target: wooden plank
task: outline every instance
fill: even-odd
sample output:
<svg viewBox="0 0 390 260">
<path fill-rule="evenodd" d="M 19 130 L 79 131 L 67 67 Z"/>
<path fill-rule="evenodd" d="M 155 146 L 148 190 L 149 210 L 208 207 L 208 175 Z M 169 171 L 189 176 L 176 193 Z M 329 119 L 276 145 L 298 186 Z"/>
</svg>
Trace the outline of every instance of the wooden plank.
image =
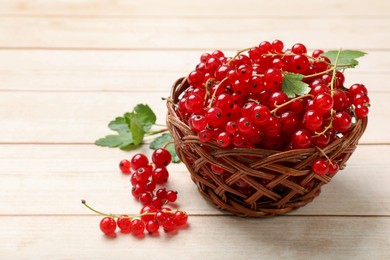
<svg viewBox="0 0 390 260">
<path fill-rule="evenodd" d="M 72 64 L 64 63 L 62 68 L 53 68 L 49 66 L 42 68 L 39 73 L 33 68 L 21 70 L 13 67 L 0 71 L 1 82 L 0 91 L 62 91 L 83 92 L 87 91 L 92 92 L 96 91 L 107 92 L 151 92 L 168 90 L 176 79 L 187 75 L 191 69 L 188 64 L 189 71 L 142 71 L 126 70 L 125 68 L 109 70 L 96 71 L 96 72 L 89 70 L 92 61 L 84 67 L 77 71 L 73 69 Z M 349 87 L 353 83 L 364 83 L 370 92 L 390 92 L 390 90 L 384 82 L 390 82 L 390 74 L 386 72 L 382 73 L 366 72 L 360 72 L 360 68 L 345 72 L 346 78 L 345 86 Z M 105 64 L 101 62 L 97 65 Z"/>
<path fill-rule="evenodd" d="M 118 162 L 122 159 L 126 158 L 130 159 L 136 152 L 141 152 L 151 155 L 151 150 L 145 145 L 132 152 L 124 152 L 117 149 L 102 148 L 91 145 L 0 145 L 0 178 L 3 184 L 0 190 L 0 215 L 79 214 L 87 215 L 93 214 L 81 205 L 80 200 L 85 199 L 92 205 L 100 210 L 119 214 L 126 213 L 137 213 L 142 206 L 131 197 L 130 190 L 129 176 L 119 173 Z M 346 168 L 335 176 L 331 183 L 323 187 L 321 195 L 308 205 L 289 214 L 294 215 L 352 215 L 356 216 L 379 215 L 390 216 L 390 190 L 386 187 L 390 181 L 390 167 L 387 162 L 387 158 L 390 153 L 390 146 L 360 145 L 352 156 Z M 222 214 L 201 197 L 192 181 L 184 164 L 173 164 L 169 166 L 170 176 L 168 187 L 178 191 L 178 207 L 192 214 Z"/>
<path fill-rule="evenodd" d="M 236 3 L 219 0 L 212 1 L 202 0 L 194 2 L 182 1 L 165 1 L 153 0 L 113 1 L 91 0 L 56 0 L 55 2 L 48 0 L 33 1 L 19 0 L 1 0 L 0 13 L 3 15 L 75 15 L 122 16 L 133 16 L 137 15 L 146 16 L 179 16 L 222 17 L 226 16 L 233 17 L 264 16 L 283 17 L 287 16 L 310 17 L 359 16 L 371 16 L 375 17 L 380 16 L 388 16 L 390 7 L 389 2 L 384 0 L 371 2 L 361 1 L 341 1 L 333 0 L 313 2 L 309 0 L 304 0 L 290 4 L 286 4 L 283 0 L 269 1 L 245 0 L 240 2 L 239 7 Z"/>
<path fill-rule="evenodd" d="M 16 51 L 0 50 L 0 75 L 1 81 L 0 90 L 31 90 L 100 91 L 164 91 L 170 88 L 173 82 L 178 78 L 186 75 L 195 68 L 203 51 L 38 51 L 20 50 Z M 383 82 L 389 81 L 390 73 L 390 52 L 384 51 L 370 51 L 368 55 L 362 58 L 359 66 L 354 69 L 345 71 L 347 86 L 357 82 L 364 82 L 370 91 L 377 91 L 388 92 L 389 88 Z M 233 56 L 234 52 L 226 50 L 226 55 Z"/>
<path fill-rule="evenodd" d="M 284 217 L 264 220 L 229 217 L 190 217 L 188 229 L 180 230 L 175 235 L 162 233 L 154 237 L 147 235 L 141 240 L 127 234 L 118 234 L 114 240 L 106 237 L 98 230 L 99 217 L 54 217 L 50 216 L 24 217 L 13 217 L 2 217 L 2 236 L 0 246 L 0 254 L 5 258 L 32 259 L 51 259 L 55 258 L 68 259 L 124 259 L 129 257 L 139 259 L 169 259 L 173 256 L 177 259 L 309 259 L 313 258 L 320 259 L 390 259 L 390 218 L 356 218 L 350 217 L 344 218 L 322 217 Z"/>
<path fill-rule="evenodd" d="M 107 127 L 108 122 L 130 110 L 138 103 L 149 104 L 156 113 L 159 123 L 164 123 L 166 114 L 165 102 L 160 98 L 170 96 L 167 88 L 164 92 L 155 92 L 146 94 L 138 92 L 134 93 L 109 92 L 105 93 L 93 92 L 89 93 L 83 92 L 3 92 L 0 96 L 0 143 L 65 143 L 81 142 L 86 143 L 92 143 L 98 138 L 112 133 Z M 370 93 L 371 104 L 369 125 L 361 140 L 362 143 L 390 143 L 390 136 L 386 134 L 390 131 L 390 125 L 387 120 L 390 116 L 390 111 L 382 108 L 387 106 L 390 97 L 390 93 L 376 93 Z"/>
<path fill-rule="evenodd" d="M 209 49 L 217 48 L 230 49 L 245 48 L 259 43 L 263 40 L 272 40 L 282 35 L 287 47 L 297 42 L 302 42 L 311 48 L 324 48 L 337 49 L 341 47 L 345 49 L 351 48 L 358 49 L 388 49 L 389 38 L 387 34 L 379 32 L 390 31 L 390 18 L 363 18 L 359 17 L 327 18 L 310 17 L 310 22 L 306 22 L 306 18 L 283 18 L 282 22 L 277 18 L 246 18 L 242 17 L 238 19 L 224 18 L 198 18 L 162 17 L 146 18 L 142 17 L 132 18 L 106 18 L 70 17 L 0 17 L 0 34 L 5 36 L 0 38 L 0 47 L 25 48 L 73 48 L 80 49 L 91 48 L 114 49 L 118 48 L 133 49 Z"/>
</svg>

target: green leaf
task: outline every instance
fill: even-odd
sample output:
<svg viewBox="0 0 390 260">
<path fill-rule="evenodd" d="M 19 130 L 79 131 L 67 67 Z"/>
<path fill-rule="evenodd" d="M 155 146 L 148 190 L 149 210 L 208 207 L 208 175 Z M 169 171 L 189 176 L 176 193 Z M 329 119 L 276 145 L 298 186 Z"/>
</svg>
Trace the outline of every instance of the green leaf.
<svg viewBox="0 0 390 260">
<path fill-rule="evenodd" d="M 171 134 L 169 133 L 165 133 L 160 136 L 154 139 L 151 143 L 149 147 L 151 149 L 157 149 L 162 147 L 166 144 L 173 141 L 174 140 Z M 181 162 L 180 161 L 179 157 L 178 157 L 174 147 L 174 144 L 170 144 L 166 146 L 166 149 L 171 153 L 172 157 L 172 162 L 177 163 Z"/>
<path fill-rule="evenodd" d="M 156 121 L 156 116 L 155 114 L 149 106 L 144 104 L 139 104 L 133 108 L 136 114 L 138 121 L 145 132 L 149 131 L 153 125 Z"/>
<path fill-rule="evenodd" d="M 107 135 L 106 137 L 96 140 L 95 144 L 99 146 L 109 147 L 113 148 L 115 147 L 119 147 L 121 148 L 133 143 L 132 134 L 128 132 L 127 133 L 123 132 L 125 133 L 121 133 L 118 135 Z"/>
<path fill-rule="evenodd" d="M 367 53 L 361 51 L 355 50 L 341 50 L 340 53 L 338 62 L 337 67 L 338 70 L 340 70 L 348 68 L 352 68 L 356 67 L 359 63 L 356 59 L 363 56 L 367 54 Z M 339 50 L 331 50 L 333 51 L 328 51 L 320 55 L 326 57 L 330 59 L 331 63 L 334 64 Z"/>
<path fill-rule="evenodd" d="M 284 76 L 282 83 L 282 89 L 285 94 L 290 98 L 294 98 L 296 95 L 299 96 L 306 94 L 310 92 L 310 89 L 307 84 L 302 81 L 305 75 L 290 73 L 286 72 Z"/>
<path fill-rule="evenodd" d="M 142 142 L 145 132 L 142 127 L 137 116 L 134 112 L 130 112 L 132 113 L 127 113 L 125 114 L 125 118 L 129 126 L 132 136 L 134 145 L 138 145 Z"/>
<path fill-rule="evenodd" d="M 112 130 L 117 131 L 119 133 L 125 132 L 129 132 L 130 130 L 125 118 L 123 117 L 116 117 L 115 120 L 111 121 L 108 125 L 108 127 Z"/>
</svg>

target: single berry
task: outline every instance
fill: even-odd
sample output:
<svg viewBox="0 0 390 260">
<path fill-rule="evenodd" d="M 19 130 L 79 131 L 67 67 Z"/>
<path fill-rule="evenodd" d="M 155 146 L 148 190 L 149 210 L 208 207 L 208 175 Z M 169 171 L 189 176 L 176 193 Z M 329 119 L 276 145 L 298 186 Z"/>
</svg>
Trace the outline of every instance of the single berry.
<svg viewBox="0 0 390 260">
<path fill-rule="evenodd" d="M 147 232 L 152 233 L 156 233 L 158 230 L 160 226 L 158 222 L 156 220 L 152 220 L 147 222 L 145 227 Z"/>
<path fill-rule="evenodd" d="M 165 166 L 165 167 L 169 165 L 172 159 L 171 153 L 167 150 L 163 148 L 159 148 L 155 150 L 152 155 L 152 160 L 156 167 L 160 167 Z"/>
<path fill-rule="evenodd" d="M 125 159 L 123 160 L 121 160 L 119 164 L 119 167 L 122 173 L 125 174 L 130 174 L 131 170 L 130 172 L 131 166 L 130 161 L 129 161 Z"/>
<path fill-rule="evenodd" d="M 141 236 L 144 233 L 145 229 L 145 222 L 140 219 L 133 219 L 131 222 L 131 227 L 133 235 L 137 236 Z"/>
<path fill-rule="evenodd" d="M 177 199 L 177 192 L 175 191 L 169 190 L 167 193 L 167 197 L 166 197 L 169 202 L 175 202 Z"/>
<path fill-rule="evenodd" d="M 155 168 L 152 173 L 152 180 L 157 184 L 162 184 L 168 180 L 169 174 L 169 173 L 165 167 L 157 167 L 159 168 Z"/>
<path fill-rule="evenodd" d="M 139 154 L 134 155 L 131 160 L 131 168 L 136 171 L 138 168 L 147 166 L 149 163 L 149 161 L 146 155 L 142 154 L 139 153 Z"/>
<path fill-rule="evenodd" d="M 181 211 L 176 211 L 174 215 L 174 219 L 177 226 L 181 226 L 186 224 L 188 220 L 188 216 L 185 212 Z"/>
<path fill-rule="evenodd" d="M 315 174 L 319 175 L 323 175 L 328 174 L 329 170 L 329 164 L 328 160 L 322 159 L 317 159 L 313 161 L 312 166 L 312 170 Z"/>
<path fill-rule="evenodd" d="M 297 149 L 302 149 L 309 148 L 311 144 L 311 136 L 309 131 L 305 130 L 296 130 L 298 131 L 294 132 L 291 139 L 293 147 Z"/>
<path fill-rule="evenodd" d="M 127 215 L 121 215 L 121 217 L 117 219 L 117 225 L 121 232 L 124 233 L 130 233 L 131 231 L 131 222 L 130 217 L 129 219 Z"/>
<path fill-rule="evenodd" d="M 343 111 L 341 112 L 337 112 L 333 117 L 332 125 L 335 130 L 342 133 L 348 131 L 352 124 L 352 118 L 350 114 L 347 112 Z"/>
<path fill-rule="evenodd" d="M 108 236 L 112 236 L 115 232 L 117 225 L 115 220 L 111 217 L 105 217 L 101 220 L 100 224 L 100 228 L 103 233 Z"/>
</svg>

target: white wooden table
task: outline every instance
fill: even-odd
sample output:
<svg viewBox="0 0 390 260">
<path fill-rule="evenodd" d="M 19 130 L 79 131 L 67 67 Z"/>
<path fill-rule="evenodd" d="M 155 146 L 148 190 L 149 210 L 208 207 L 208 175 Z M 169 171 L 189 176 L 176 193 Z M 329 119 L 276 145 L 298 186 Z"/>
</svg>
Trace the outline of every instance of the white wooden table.
<svg viewBox="0 0 390 260">
<path fill-rule="evenodd" d="M 222 259 L 390 259 L 390 134 L 389 90 L 390 72 L 390 2 L 385 0 L 369 1 L 250 1 L 162 1 L 44 0 L 38 1 L 0 0 L 0 13 L 0 259 L 7 259 Z M 149 104 L 158 113 L 158 122 L 163 123 L 166 109 L 159 97 L 166 97 L 174 80 L 192 70 L 202 52 L 220 49 L 229 55 L 240 49 L 273 39 L 282 39 L 288 46 L 301 41 L 310 48 L 339 49 L 358 49 L 368 52 L 356 69 L 347 72 L 347 84 L 363 81 L 369 89 L 372 106 L 369 117 L 369 126 L 346 169 L 338 174 L 315 201 L 303 208 L 284 216 L 268 219 L 246 219 L 229 216 L 216 209 L 201 199 L 183 164 L 171 166 L 170 186 L 179 192 L 179 206 L 190 214 L 189 227 L 173 235 L 162 233 L 157 237 L 146 236 L 142 239 L 120 234 L 114 239 L 106 238 L 98 229 L 99 217 L 86 210 L 79 199 L 86 199 L 100 209 L 116 213 L 137 212 L 141 206 L 131 198 L 128 177 L 121 175 L 117 168 L 118 161 L 135 153 L 94 146 L 94 140 L 109 133 L 106 123 L 141 102 Z M 146 143 L 138 151 L 150 152 Z"/>
</svg>

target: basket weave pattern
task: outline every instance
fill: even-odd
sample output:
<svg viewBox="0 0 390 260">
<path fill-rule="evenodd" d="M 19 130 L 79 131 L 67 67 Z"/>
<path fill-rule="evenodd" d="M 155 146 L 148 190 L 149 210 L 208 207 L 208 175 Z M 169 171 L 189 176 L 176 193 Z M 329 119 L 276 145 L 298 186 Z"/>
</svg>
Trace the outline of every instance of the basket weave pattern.
<svg viewBox="0 0 390 260">
<path fill-rule="evenodd" d="M 311 172 L 311 164 L 317 158 L 322 156 L 321 152 L 315 148 L 284 151 L 278 151 L 255 148 L 247 149 L 243 148 L 221 149 L 215 142 L 201 143 L 198 138 L 176 113 L 176 106 L 183 92 L 190 87 L 186 79 L 182 78 L 174 83 L 171 92 L 172 102 L 167 102 L 168 113 L 166 119 L 169 130 L 173 137 L 177 154 L 189 170 L 192 179 L 203 197 L 212 203 L 218 208 L 240 216 L 261 217 L 271 217 L 289 212 L 305 205 L 319 195 L 322 185 L 329 183 L 333 175 L 317 175 Z M 357 120 L 349 133 L 337 139 L 321 150 L 331 159 L 335 159 L 342 169 L 354 151 L 367 125 L 367 118 Z M 234 185 L 238 180 L 242 180 L 249 184 L 254 191 L 250 194 L 245 194 L 236 189 Z M 219 166 L 227 172 L 228 178 L 222 178 L 214 174 L 210 168 L 211 164 Z"/>
</svg>

